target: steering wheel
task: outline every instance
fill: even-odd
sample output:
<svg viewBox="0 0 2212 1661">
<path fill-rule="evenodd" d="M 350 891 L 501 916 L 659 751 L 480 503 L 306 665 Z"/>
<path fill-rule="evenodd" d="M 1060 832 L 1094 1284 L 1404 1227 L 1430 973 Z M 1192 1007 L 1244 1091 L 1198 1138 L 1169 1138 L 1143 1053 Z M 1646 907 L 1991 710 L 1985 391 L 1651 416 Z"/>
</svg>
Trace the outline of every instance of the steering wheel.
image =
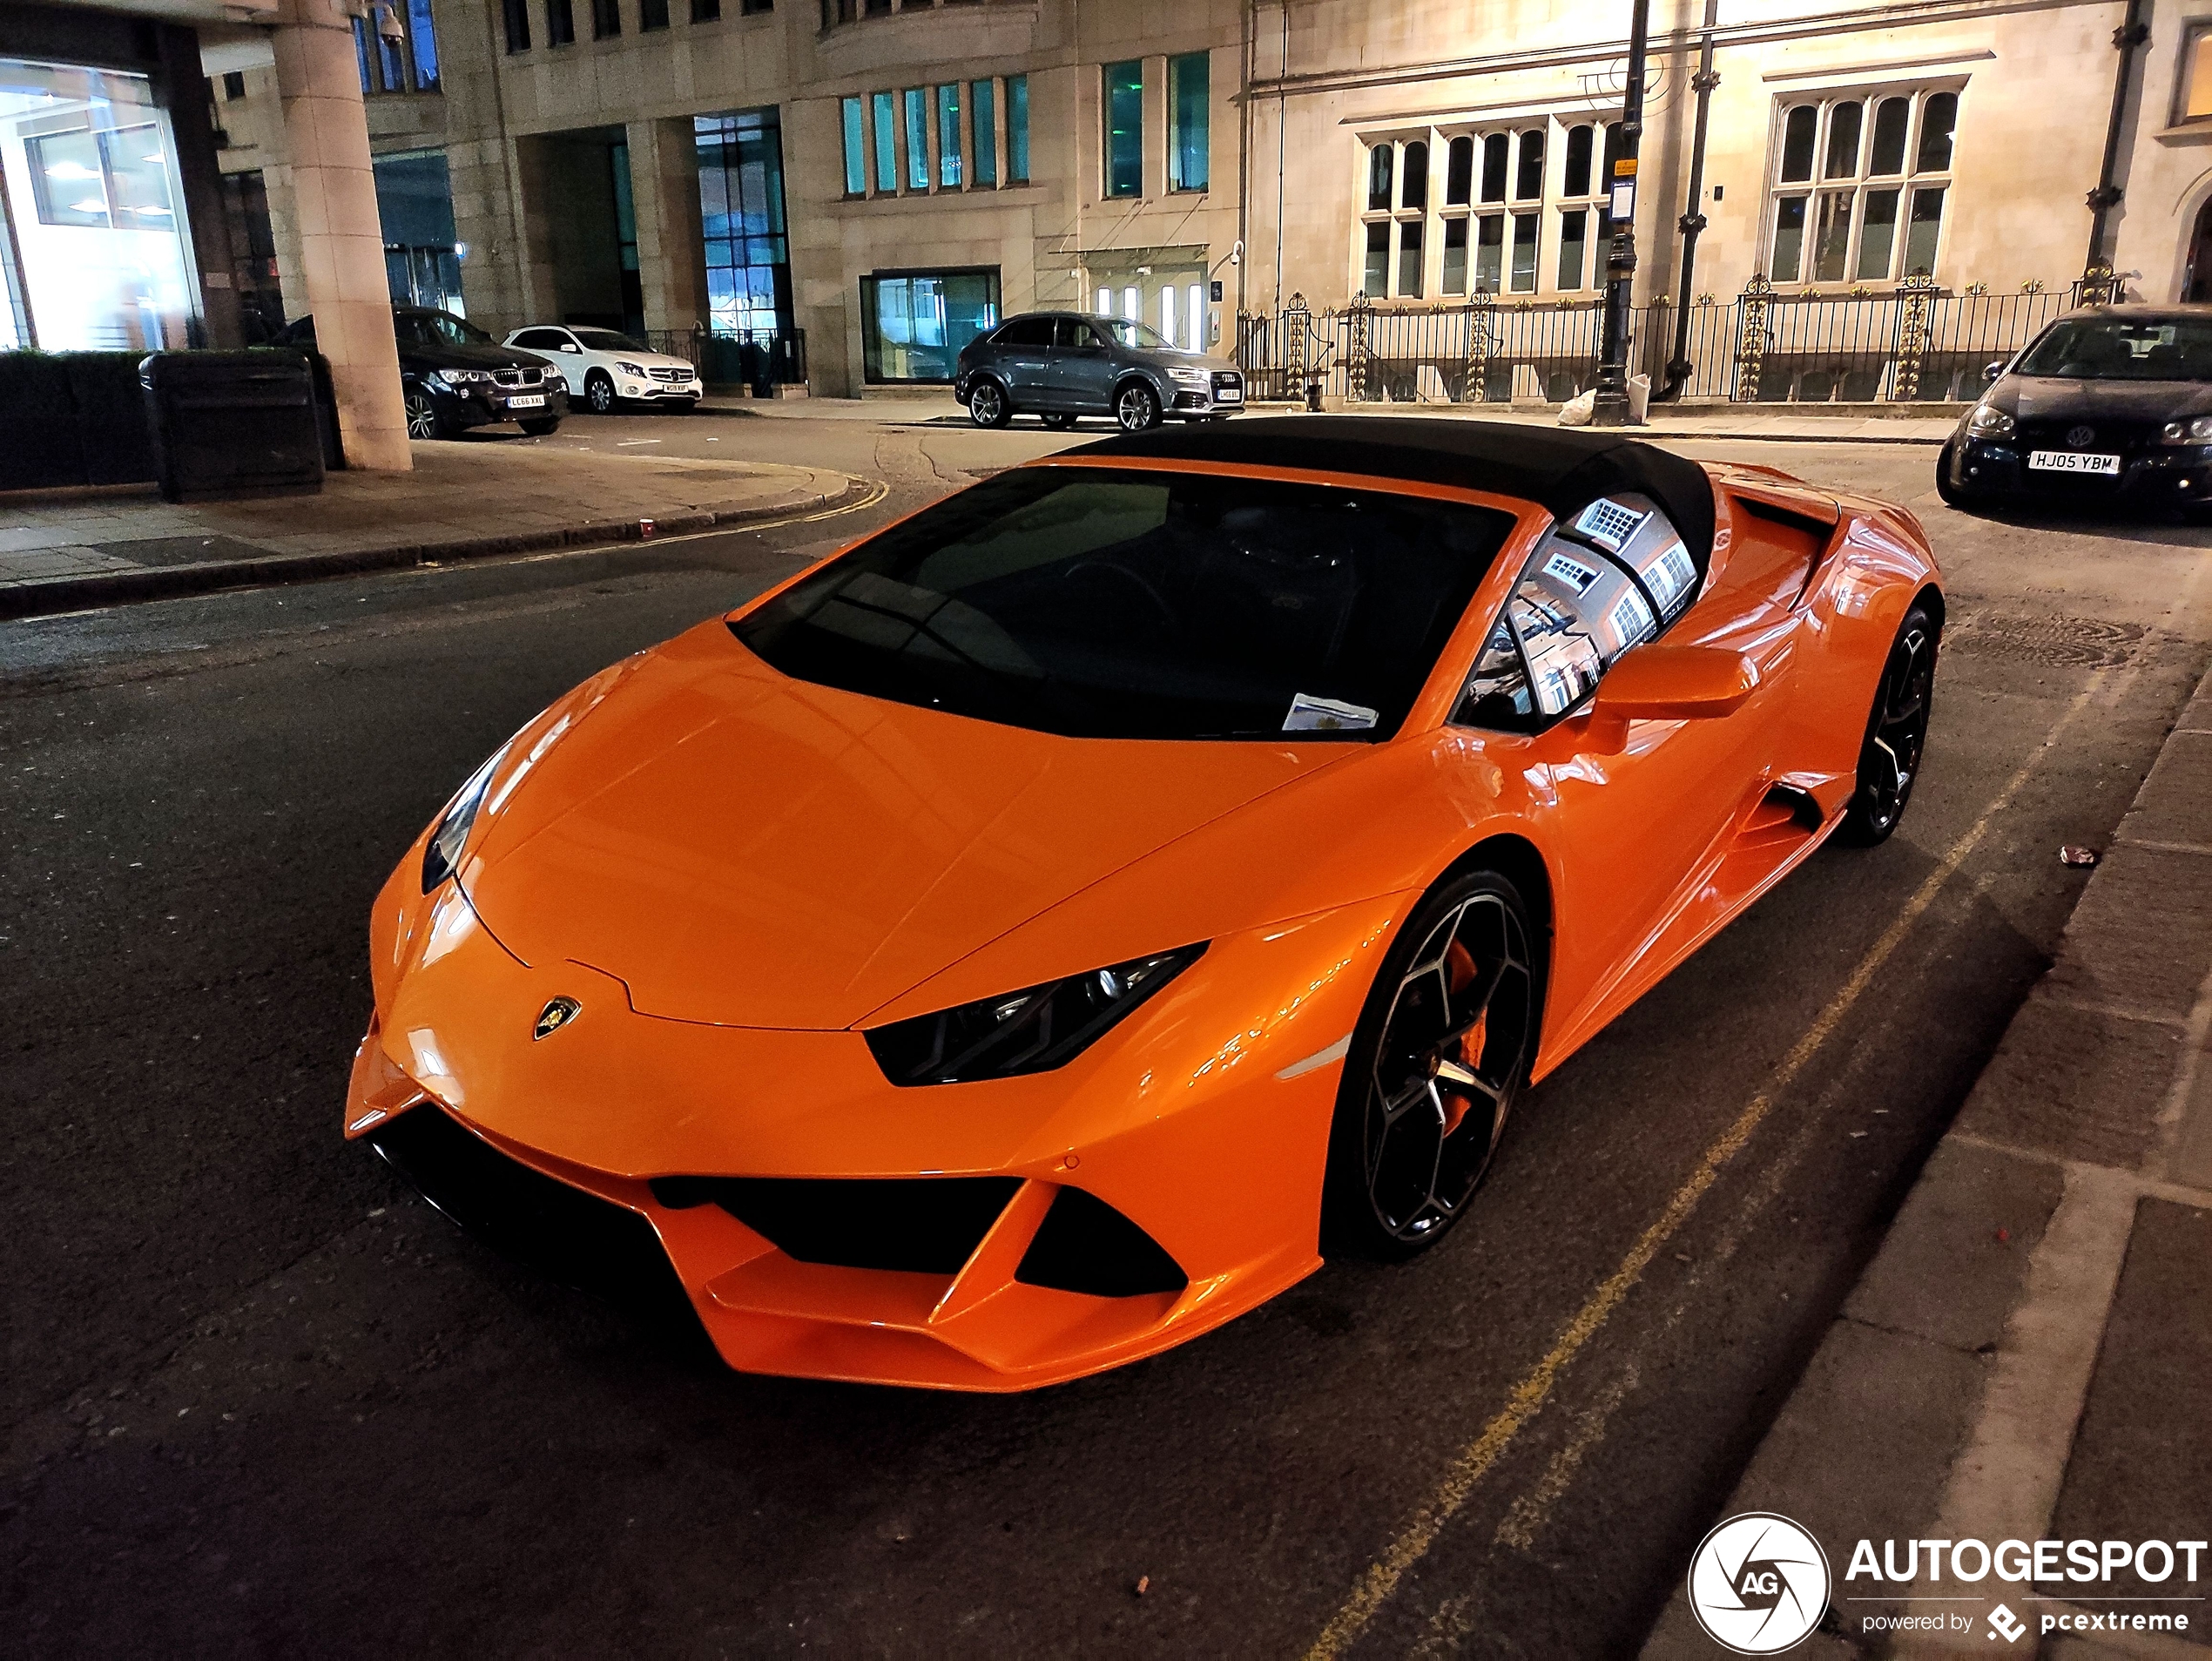
<svg viewBox="0 0 2212 1661">
<path fill-rule="evenodd" d="M 1107 560 L 1092 558 L 1076 560 L 1062 572 L 1062 581 L 1072 581 L 1082 573 L 1092 571 L 1103 572 L 1120 579 L 1135 589 L 1166 627 L 1172 631 L 1179 626 L 1180 619 L 1174 610 L 1150 581 L 1129 568 Z"/>
</svg>

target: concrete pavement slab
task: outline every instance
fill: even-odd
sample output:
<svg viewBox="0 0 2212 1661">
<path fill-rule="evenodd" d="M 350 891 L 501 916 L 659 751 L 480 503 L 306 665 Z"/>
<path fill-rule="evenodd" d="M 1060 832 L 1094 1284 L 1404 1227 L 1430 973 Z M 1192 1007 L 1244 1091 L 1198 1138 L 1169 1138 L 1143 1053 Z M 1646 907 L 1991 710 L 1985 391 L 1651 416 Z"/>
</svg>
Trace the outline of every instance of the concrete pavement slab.
<svg viewBox="0 0 2212 1661">
<path fill-rule="evenodd" d="M 2018 1024 L 1978 1082 L 1956 1124 L 1959 1131 L 1987 1141 L 2038 1151 L 2052 1158 L 2080 1160 L 2133 1169 L 2157 1142 L 2157 1119 L 2183 1044 L 2176 1025 L 2072 1005 L 2047 982 L 2032 995 L 2026 1010 L 2033 1017 Z"/>
</svg>

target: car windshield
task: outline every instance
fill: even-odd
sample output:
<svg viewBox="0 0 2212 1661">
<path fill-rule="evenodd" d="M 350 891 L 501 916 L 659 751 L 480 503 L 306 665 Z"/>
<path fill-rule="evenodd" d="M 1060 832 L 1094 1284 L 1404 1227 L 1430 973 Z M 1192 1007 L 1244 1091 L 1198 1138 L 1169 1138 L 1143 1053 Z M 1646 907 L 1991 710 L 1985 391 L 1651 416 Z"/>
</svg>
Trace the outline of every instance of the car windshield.
<svg viewBox="0 0 2212 1661">
<path fill-rule="evenodd" d="M 1019 469 L 949 498 L 868 540 L 731 625 L 738 638 L 779 671 L 805 681 L 1015 726 L 1074 736 L 1160 739 L 1386 739 L 1399 726 L 1514 520 L 1498 510 L 1369 490 L 1088 466 Z"/>
<path fill-rule="evenodd" d="M 2014 372 L 2033 376 L 2141 381 L 2212 381 L 2212 317 L 2182 316 L 2159 318 L 2088 317 L 2060 321 L 2027 351 Z"/>
<path fill-rule="evenodd" d="M 451 314 L 438 311 L 402 312 L 395 314 L 395 331 L 400 343 L 428 346 L 487 346 L 496 344 L 487 333 Z"/>
<path fill-rule="evenodd" d="M 1117 345 L 1129 348 L 1152 350 L 1172 350 L 1172 345 L 1156 330 L 1142 321 L 1101 317 L 1095 320 L 1098 327 L 1105 330 Z"/>
<path fill-rule="evenodd" d="M 577 327 L 570 331 L 586 350 L 612 352 L 644 352 L 649 349 L 631 337 L 614 331 L 600 328 Z"/>
</svg>

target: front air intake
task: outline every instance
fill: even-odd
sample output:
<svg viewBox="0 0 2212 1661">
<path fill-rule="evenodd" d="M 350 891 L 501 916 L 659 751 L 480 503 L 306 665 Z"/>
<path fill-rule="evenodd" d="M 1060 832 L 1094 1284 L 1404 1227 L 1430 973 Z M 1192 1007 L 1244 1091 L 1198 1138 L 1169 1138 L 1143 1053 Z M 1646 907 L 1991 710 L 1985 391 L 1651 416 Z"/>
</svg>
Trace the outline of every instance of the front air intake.
<svg viewBox="0 0 2212 1661">
<path fill-rule="evenodd" d="M 1076 1188 L 1062 1187 L 1015 1273 L 1017 1282 L 1107 1298 L 1181 1292 L 1189 1281 L 1173 1258 L 1132 1220 L 1095 1196 Z"/>
<path fill-rule="evenodd" d="M 1021 1185 L 1012 1177 L 922 1178 L 799 1178 L 668 1177 L 651 1183 L 655 1198 L 672 1210 L 715 1204 L 796 1260 L 825 1266 L 952 1275 L 961 1270 Z"/>
</svg>

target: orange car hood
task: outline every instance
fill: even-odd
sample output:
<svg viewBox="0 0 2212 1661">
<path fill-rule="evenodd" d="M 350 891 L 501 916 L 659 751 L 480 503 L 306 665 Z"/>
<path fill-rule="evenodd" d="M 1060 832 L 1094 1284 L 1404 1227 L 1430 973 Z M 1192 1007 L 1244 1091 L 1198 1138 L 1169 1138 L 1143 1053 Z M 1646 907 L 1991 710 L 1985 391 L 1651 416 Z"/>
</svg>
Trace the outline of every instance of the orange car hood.
<svg viewBox="0 0 2212 1661">
<path fill-rule="evenodd" d="M 841 1029 L 1082 888 L 1285 783 L 1342 759 L 1338 747 L 1077 739 L 1006 727 L 793 681 L 768 668 L 714 625 L 685 635 L 651 655 L 536 760 L 464 862 L 465 886 L 492 934 L 529 964 L 576 961 L 622 979 L 640 1013 L 729 1026 Z"/>
</svg>

